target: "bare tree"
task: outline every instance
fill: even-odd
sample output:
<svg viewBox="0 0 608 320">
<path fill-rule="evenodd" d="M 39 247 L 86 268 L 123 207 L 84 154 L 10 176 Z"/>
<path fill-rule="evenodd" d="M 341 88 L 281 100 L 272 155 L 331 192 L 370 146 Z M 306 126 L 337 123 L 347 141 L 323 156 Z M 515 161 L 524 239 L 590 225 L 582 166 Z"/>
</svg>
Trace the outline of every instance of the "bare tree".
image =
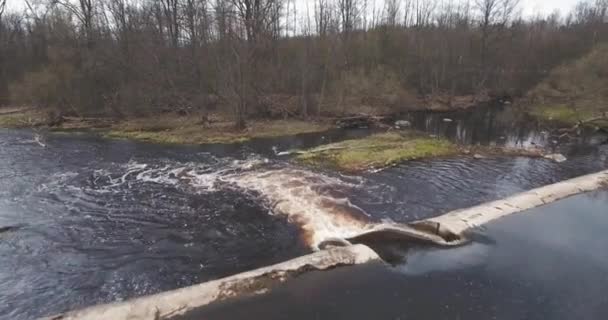
<svg viewBox="0 0 608 320">
<path fill-rule="evenodd" d="M 94 0 L 80 0 L 75 4 L 67 0 L 51 0 L 53 5 L 59 5 L 65 8 L 77 17 L 81 24 L 83 28 L 88 48 L 93 46 L 93 21 L 95 12 L 94 11 L 95 9 Z"/>
<path fill-rule="evenodd" d="M 6 7 L 6 0 L 0 0 L 0 22 L 2 19 L 2 17 Z"/>
<path fill-rule="evenodd" d="M 386 24 L 392 26 L 396 26 L 398 23 L 398 17 L 400 9 L 401 1 L 402 0 L 385 0 L 385 7 L 384 11 L 385 21 Z"/>
<path fill-rule="evenodd" d="M 338 9 L 340 16 L 341 21 L 342 31 L 346 35 L 354 30 L 359 19 L 361 14 L 361 9 L 359 0 L 338 0 Z"/>
<path fill-rule="evenodd" d="M 200 101 L 219 101 L 217 105 L 232 111 L 240 128 L 250 116 L 267 114 L 269 97 L 285 97 L 302 115 L 319 113 L 321 104 L 327 112 L 331 106 L 346 105 L 390 95 L 402 90 L 414 97 L 425 95 L 472 95 L 484 89 L 494 92 L 511 86 L 516 92 L 525 92 L 543 78 L 548 70 L 565 61 L 580 57 L 598 43 L 608 40 L 606 17 L 607 0 L 587 1 L 572 13 L 568 21 L 545 17 L 517 19 L 517 0 L 314 0 L 309 10 L 293 10 L 293 0 L 288 4 L 283 0 L 41 0 L 45 7 L 34 6 L 25 13 L 7 12 L 7 0 L 0 0 L 0 94 L 5 102 L 10 87 L 14 103 L 27 103 L 53 107 L 69 105 L 84 112 L 97 111 L 100 104 L 119 106 L 122 111 L 138 114 L 163 110 L 182 110 L 184 105 L 193 107 Z M 375 28 L 379 22 L 400 28 Z M 387 94 L 375 92 L 383 89 L 391 92 Z"/>
<path fill-rule="evenodd" d="M 330 22 L 331 22 L 331 11 L 330 13 L 331 8 L 329 4 L 328 5 L 328 0 L 317 0 L 315 3 L 315 15 L 316 31 L 318 35 L 323 36 L 327 34 Z"/>
<path fill-rule="evenodd" d="M 179 12 L 180 0 L 162 0 L 160 1 L 162 8 L 163 14 L 166 22 L 167 28 L 167 32 L 169 36 L 169 40 L 173 47 L 176 48 L 178 47 L 180 38 L 180 33 Z"/>
<path fill-rule="evenodd" d="M 479 13 L 480 19 L 481 36 L 480 53 L 480 60 L 482 77 L 481 78 L 481 83 L 486 82 L 488 53 L 489 49 L 490 36 L 495 26 L 504 27 L 509 22 L 519 3 L 519 0 L 475 0 L 474 6 Z"/>
<path fill-rule="evenodd" d="M 415 0 L 413 5 L 414 13 L 414 25 L 418 27 L 424 27 L 430 25 L 432 21 L 432 17 L 437 6 L 437 0 Z"/>
<path fill-rule="evenodd" d="M 273 8 L 279 0 L 230 0 L 236 9 L 236 13 L 245 27 L 247 40 L 252 43 L 256 42 L 258 36 L 265 31 L 272 21 L 272 17 L 271 13 Z"/>
</svg>

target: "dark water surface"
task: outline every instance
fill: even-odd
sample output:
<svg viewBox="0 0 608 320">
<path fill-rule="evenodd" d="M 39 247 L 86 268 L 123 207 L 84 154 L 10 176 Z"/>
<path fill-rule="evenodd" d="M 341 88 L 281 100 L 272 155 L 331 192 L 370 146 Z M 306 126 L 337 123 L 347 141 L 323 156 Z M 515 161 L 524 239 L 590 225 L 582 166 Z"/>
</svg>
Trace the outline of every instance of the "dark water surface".
<svg viewBox="0 0 608 320">
<path fill-rule="evenodd" d="M 569 161 L 559 164 L 546 159 L 500 158 L 476 160 L 466 157 L 409 162 L 381 172 L 350 176 L 299 168 L 277 152 L 369 134 L 366 130 L 343 131 L 255 141 L 242 145 L 188 146 L 169 146 L 101 139 L 91 135 L 43 134 L 47 148 L 34 144 L 32 131 L 0 130 L 0 319 L 28 319 L 94 304 L 125 299 L 189 285 L 288 259 L 311 251 L 310 243 L 305 241 L 298 218 L 305 213 L 310 226 L 322 236 L 340 236 L 353 226 L 328 224 L 328 214 L 359 214 L 370 221 L 391 220 L 404 222 L 437 215 L 443 212 L 499 198 L 516 192 L 603 169 L 608 167 L 608 149 L 607 145 L 585 144 L 568 154 Z M 338 280 L 343 271 L 336 271 Z M 274 186 L 280 182 L 285 188 Z"/>
<path fill-rule="evenodd" d="M 600 320 L 608 318 L 608 249 L 608 190 L 573 197 L 517 215 L 510 216 L 488 225 L 471 244 L 451 250 L 411 250 L 407 256 L 407 262 L 394 266 L 375 264 L 341 268 L 327 272 L 316 272 L 305 274 L 277 287 L 268 294 L 215 304 L 183 316 L 179 320 L 224 319 L 432 319 L 563 320 L 579 319 Z"/>
</svg>

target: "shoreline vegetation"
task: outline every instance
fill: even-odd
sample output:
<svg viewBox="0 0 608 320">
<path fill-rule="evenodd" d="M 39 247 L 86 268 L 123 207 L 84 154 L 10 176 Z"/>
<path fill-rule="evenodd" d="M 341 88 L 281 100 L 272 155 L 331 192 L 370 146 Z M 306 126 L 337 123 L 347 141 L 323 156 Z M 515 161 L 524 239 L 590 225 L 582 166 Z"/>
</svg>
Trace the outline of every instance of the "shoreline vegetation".
<svg viewBox="0 0 608 320">
<path fill-rule="evenodd" d="M 232 122 L 225 121 L 204 125 L 195 119 L 179 117 L 167 121 L 163 121 L 161 126 L 150 126 L 147 119 L 128 120 L 112 126 L 109 131 L 105 133 L 105 137 L 112 138 L 122 138 L 159 143 L 180 144 L 224 144 L 244 142 L 256 138 L 265 138 L 303 134 L 308 133 L 322 132 L 331 129 L 330 123 L 319 121 L 287 120 L 259 120 L 249 121 L 245 129 L 236 129 Z"/>
<path fill-rule="evenodd" d="M 27 108 L 0 109 L 0 128 L 27 128 L 46 127 L 55 132 L 84 131 L 99 131 L 104 137 L 118 139 L 128 139 L 165 144 L 193 144 L 236 143 L 243 142 L 256 138 L 265 138 L 328 131 L 332 126 L 328 120 L 306 121 L 293 119 L 281 120 L 253 120 L 248 122 L 246 129 L 236 129 L 232 121 L 220 118 L 210 122 L 203 122 L 200 117 L 189 115 L 164 114 L 157 117 L 149 117 L 133 118 L 120 120 L 108 118 L 88 118 L 66 117 L 56 124 L 47 113 Z"/>
<path fill-rule="evenodd" d="M 470 157 L 475 160 L 484 159 L 488 157 L 504 156 L 540 158 L 549 156 L 548 160 L 553 158 L 546 150 L 539 148 L 528 149 L 499 146 L 471 146 L 455 144 L 444 138 L 427 135 L 421 132 L 407 130 L 405 131 L 390 131 L 383 133 L 377 133 L 366 137 L 327 144 L 306 150 L 298 150 L 290 152 L 295 155 L 295 161 L 301 164 L 316 167 L 330 168 L 347 173 L 354 173 L 371 170 L 381 170 L 407 161 L 456 156 Z"/>
<path fill-rule="evenodd" d="M 295 157 L 296 161 L 306 165 L 330 167 L 345 172 L 357 172 L 372 169 L 378 169 L 390 166 L 404 161 L 453 155 L 458 153 L 457 147 L 446 139 L 440 138 L 433 138 L 410 131 L 403 132 L 391 132 L 375 134 L 359 139 L 348 140 L 324 145 L 301 152 Z"/>
<path fill-rule="evenodd" d="M 534 118 L 545 121 L 550 121 L 572 127 L 587 126 L 608 129 L 608 44 L 602 44 L 594 47 L 591 52 L 573 61 L 561 65 L 552 70 L 547 77 L 533 88 L 521 99 L 521 103 L 527 112 Z"/>
<path fill-rule="evenodd" d="M 53 110 L 66 117 L 153 117 L 171 112 L 183 114 L 231 114 L 235 127 L 242 129 L 258 119 L 298 118 L 303 119 L 360 114 L 392 114 L 413 110 L 457 110 L 471 107 L 490 100 L 513 101 L 544 80 L 554 68 L 587 55 L 596 47 L 608 41 L 608 4 L 603 0 L 584 0 L 562 15 L 521 15 L 523 4 L 516 0 L 445 1 L 439 0 L 392 0 L 373 11 L 365 0 L 310 0 L 310 10 L 297 10 L 286 0 L 178 0 L 135 2 L 112 0 L 42 1 L 21 10 L 4 6 L 7 0 L 0 0 L 0 106 L 32 106 Z M 605 78 L 605 69 L 586 68 L 589 73 Z M 145 138 L 159 140 L 158 135 L 144 134 Z M 143 136 L 132 132 L 128 136 Z"/>
<path fill-rule="evenodd" d="M 106 138 L 115 139 L 126 139 L 164 144 L 223 144 L 240 143 L 256 138 L 266 138 L 323 132 L 337 127 L 330 117 L 315 121 L 306 121 L 293 119 L 273 120 L 256 120 L 248 122 L 247 128 L 243 130 L 236 129 L 231 121 L 219 117 L 208 123 L 202 123 L 199 117 L 192 115 L 183 116 L 172 114 L 154 118 L 147 117 L 118 120 L 106 118 L 88 118 L 66 117 L 59 123 L 54 123 L 49 114 L 30 108 L 0 108 L 0 128 L 37 128 L 44 127 L 54 132 L 96 131 Z M 413 130 L 397 130 L 390 126 L 378 124 L 378 128 L 386 129 L 360 138 L 322 145 L 306 150 L 294 150 L 290 152 L 297 163 L 314 167 L 325 167 L 348 173 L 353 173 L 371 170 L 380 170 L 406 161 L 455 156 L 467 156 L 476 159 L 497 156 L 545 157 L 548 153 L 542 148 L 527 149 L 503 147 L 499 146 L 457 145 L 444 138 L 434 136 Z"/>
</svg>

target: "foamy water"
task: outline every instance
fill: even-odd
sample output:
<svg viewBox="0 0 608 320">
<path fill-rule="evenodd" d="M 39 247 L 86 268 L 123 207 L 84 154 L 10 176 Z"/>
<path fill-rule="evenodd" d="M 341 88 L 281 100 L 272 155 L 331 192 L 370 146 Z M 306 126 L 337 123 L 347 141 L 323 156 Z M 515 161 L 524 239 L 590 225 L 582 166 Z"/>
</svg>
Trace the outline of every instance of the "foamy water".
<svg viewBox="0 0 608 320">
<path fill-rule="evenodd" d="M 269 214 L 285 216 L 289 222 L 298 226 L 302 231 L 303 239 L 310 248 L 317 249 L 324 240 L 335 238 L 350 238 L 370 229 L 374 226 L 366 212 L 351 203 L 348 198 L 349 190 L 359 187 L 359 183 L 325 175 L 294 167 L 272 168 L 264 158 L 251 158 L 246 160 L 218 159 L 218 163 L 212 166 L 193 163 L 170 163 L 154 166 L 133 161 L 126 164 L 122 175 L 108 178 L 107 188 L 111 189 L 125 184 L 152 183 L 174 185 L 196 193 L 219 192 L 224 188 L 236 189 L 246 194 L 257 198 L 269 208 Z"/>
<path fill-rule="evenodd" d="M 248 172 L 229 178 L 235 185 L 243 189 L 256 192 L 271 205 L 272 213 L 286 215 L 290 222 L 298 225 L 304 232 L 304 239 L 311 248 L 316 248 L 325 240 L 333 238 L 351 238 L 373 227 L 367 214 L 361 209 L 354 205 L 340 191 L 356 186 L 342 181 L 338 179 L 304 170 L 291 168 L 274 170 Z"/>
</svg>

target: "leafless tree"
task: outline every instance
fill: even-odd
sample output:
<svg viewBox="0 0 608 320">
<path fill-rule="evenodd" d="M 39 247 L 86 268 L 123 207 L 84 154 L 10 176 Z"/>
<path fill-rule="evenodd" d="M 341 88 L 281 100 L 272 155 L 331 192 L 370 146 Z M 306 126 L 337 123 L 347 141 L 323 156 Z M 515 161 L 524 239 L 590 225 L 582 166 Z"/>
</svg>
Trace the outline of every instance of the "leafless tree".
<svg viewBox="0 0 608 320">
<path fill-rule="evenodd" d="M 338 0 L 338 10 L 340 15 L 342 31 L 344 34 L 348 34 L 354 30 L 358 20 L 361 14 L 361 7 L 360 0 Z"/>
<path fill-rule="evenodd" d="M 87 44 L 90 48 L 93 44 L 93 26 L 95 10 L 95 5 L 94 0 L 80 0 L 75 4 L 67 0 L 51 0 L 53 5 L 59 5 L 65 8 L 69 11 L 76 16 L 76 17 L 80 22 L 83 28 Z"/>
<path fill-rule="evenodd" d="M 6 7 L 6 0 L 0 0 L 0 22 L 2 19 L 2 17 Z"/>
<path fill-rule="evenodd" d="M 348 106 L 364 100 L 367 105 L 400 91 L 405 91 L 412 96 L 469 95 L 485 90 L 495 92 L 508 88 L 521 93 L 537 83 L 555 66 L 583 55 L 598 43 L 608 41 L 607 0 L 587 0 L 564 19 L 545 17 L 519 19 L 516 0 L 388 0 L 376 8 L 371 0 L 316 0 L 310 3 L 310 12 L 281 0 L 42 0 L 43 7 L 26 1 L 30 8 L 24 13 L 6 11 L 6 0 L 0 0 L 0 100 L 5 104 L 10 93 L 12 103 L 23 103 L 60 108 L 64 105 L 83 113 L 106 112 L 138 114 L 203 106 L 208 103 L 231 112 L 240 128 L 253 115 L 266 115 L 268 96 L 280 96 L 294 105 L 290 112 L 305 117 L 339 105 Z M 379 22 L 393 27 L 378 27 Z"/>
<path fill-rule="evenodd" d="M 317 0 L 315 3 L 315 12 L 316 32 L 321 36 L 327 35 L 328 30 L 331 19 L 331 8 L 327 0 Z"/>
<path fill-rule="evenodd" d="M 400 10 L 401 0 L 386 0 L 385 3 L 384 16 L 385 14 L 385 23 L 388 25 L 392 26 L 396 26 L 398 23 L 398 17 Z"/>
<path fill-rule="evenodd" d="M 418 27 L 423 27 L 427 26 L 431 24 L 433 15 L 437 6 L 437 0 L 415 0 L 413 5 L 414 11 L 414 25 Z"/>
</svg>

